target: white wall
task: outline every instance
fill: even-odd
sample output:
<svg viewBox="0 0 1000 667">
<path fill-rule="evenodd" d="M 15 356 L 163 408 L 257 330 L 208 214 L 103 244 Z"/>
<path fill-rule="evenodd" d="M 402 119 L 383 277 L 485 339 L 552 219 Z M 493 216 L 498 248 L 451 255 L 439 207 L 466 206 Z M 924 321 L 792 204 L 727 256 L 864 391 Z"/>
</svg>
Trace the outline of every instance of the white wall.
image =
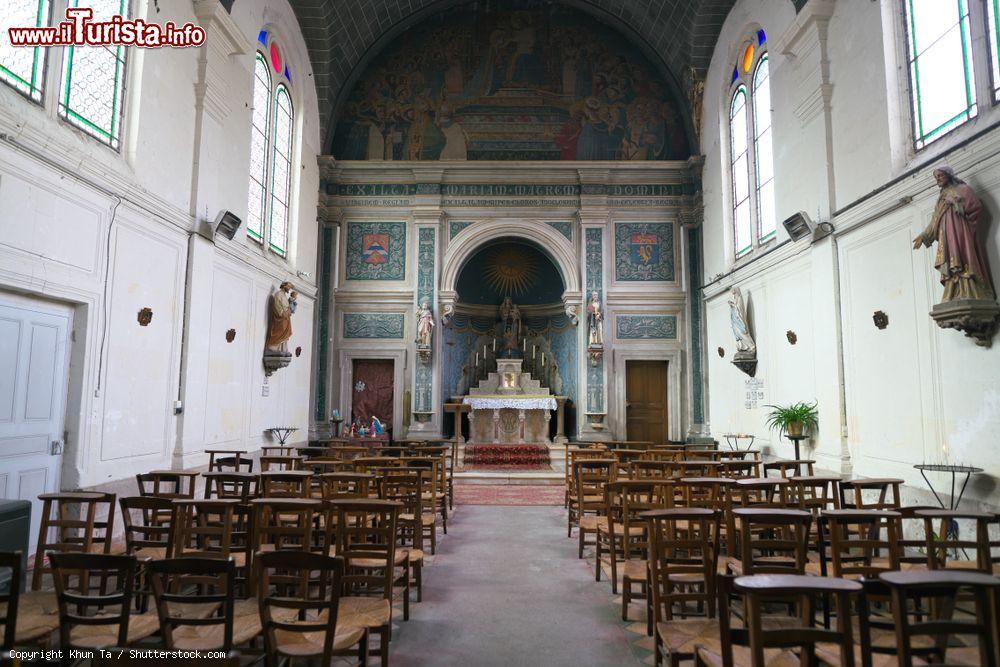
<svg viewBox="0 0 1000 667">
<path fill-rule="evenodd" d="M 107 484 L 150 469 L 205 464 L 204 448 L 221 445 L 254 448 L 268 440 L 262 431 L 269 426 L 298 426 L 303 440 L 308 426 L 316 264 L 319 125 L 315 91 L 305 46 L 291 8 L 282 0 L 240 0 L 229 18 L 214 0 L 148 3 L 141 0 L 134 13 L 154 22 L 201 23 L 209 32 L 209 44 L 199 49 L 161 49 L 130 53 L 124 143 L 119 154 L 57 119 L 49 84 L 45 106 L 31 103 L 5 85 L 0 89 L 0 180 L 0 294 L 16 292 L 64 301 L 76 309 L 67 418 L 68 438 L 63 474 L 64 489 Z M 293 163 L 293 219 L 288 260 L 278 257 L 247 240 L 242 227 L 234 240 L 208 241 L 194 232 L 200 222 L 228 209 L 246 218 L 253 55 L 258 31 L 266 25 L 279 35 L 291 67 L 298 134 Z M 270 292 L 283 280 L 292 280 L 301 295 L 288 348 L 302 354 L 266 382 L 261 362 Z M 152 323 L 140 328 L 136 313 L 146 306 L 154 311 Z M 60 54 L 49 55 L 49 71 L 60 70 Z M 216 104 L 207 112 L 199 82 Z M 185 403 L 182 415 L 174 415 L 174 400 Z M 231 327 L 238 332 L 232 344 L 224 339 Z"/>
<path fill-rule="evenodd" d="M 790 2 L 740 0 L 726 19 L 707 79 L 703 122 L 707 339 L 710 423 L 716 438 L 727 432 L 754 432 L 771 453 L 789 458 L 790 446 L 765 429 L 763 409 L 747 410 L 742 401 L 747 377 L 730 363 L 735 346 L 729 323 L 728 291 L 739 285 L 750 306 L 766 403 L 819 400 L 820 428 L 803 452 L 824 468 L 866 476 L 903 477 L 914 493 L 925 486 L 913 464 L 946 460 L 983 467 L 986 474 L 974 477 L 966 496 L 974 501 L 996 506 L 996 480 L 1000 472 L 1000 343 L 986 350 L 956 331 L 940 329 L 927 314 L 941 296 L 931 250 L 912 251 L 912 239 L 928 222 L 938 194 L 930 172 L 942 153 L 983 200 L 988 212 L 986 243 L 995 282 L 1000 276 L 1000 132 L 992 131 L 962 146 L 958 145 L 986 127 L 984 118 L 919 154 L 909 148 L 909 118 L 902 115 L 896 54 L 899 4 L 813 0 L 796 16 Z M 782 228 L 774 251 L 734 263 L 730 251 L 727 161 L 722 150 L 727 130 L 728 79 L 741 35 L 755 22 L 767 30 L 771 67 L 777 218 L 781 220 L 800 210 L 832 222 L 836 234 L 812 244 L 808 238 L 791 244 Z M 871 319 L 878 309 L 889 315 L 889 327 L 879 331 Z M 785 337 L 789 330 L 798 336 L 794 346 Z"/>
</svg>

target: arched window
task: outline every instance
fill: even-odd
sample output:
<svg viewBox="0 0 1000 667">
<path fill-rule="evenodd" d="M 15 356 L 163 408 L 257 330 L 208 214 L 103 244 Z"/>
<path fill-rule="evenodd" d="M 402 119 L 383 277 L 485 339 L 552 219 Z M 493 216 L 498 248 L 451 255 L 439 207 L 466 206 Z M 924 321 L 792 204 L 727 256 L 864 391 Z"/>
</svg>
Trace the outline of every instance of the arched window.
<svg viewBox="0 0 1000 667">
<path fill-rule="evenodd" d="M 910 81 L 914 144 L 918 150 L 976 116 L 978 111 L 969 8 L 968 0 L 933 1 L 921 0 L 904 0 L 904 14 L 907 36 L 907 56 Z M 986 0 L 992 10 L 993 0 Z"/>
<path fill-rule="evenodd" d="M 0 79 L 31 99 L 37 102 L 41 101 L 44 88 L 44 68 L 45 53 L 41 47 L 10 47 L 8 36 L 4 35 L 0 40 Z M 12 26 L 33 26 L 40 27 L 49 25 L 50 7 L 48 0 L 34 0 L 30 1 L 0 3 L 0 25 L 5 29 Z"/>
<path fill-rule="evenodd" d="M 294 143 L 294 109 L 290 92 L 291 78 L 288 66 L 284 61 L 282 48 L 269 31 L 263 29 L 258 36 L 258 50 L 255 57 L 252 125 L 251 132 L 251 164 L 248 200 L 247 235 L 259 244 L 266 242 L 269 249 L 282 256 L 287 255 L 293 171 L 291 166 Z"/>
<path fill-rule="evenodd" d="M 67 46 L 64 53 L 62 79 L 58 108 L 60 116 L 70 123 L 117 150 L 121 143 L 126 71 L 126 48 L 119 46 Z M 129 17 L 128 0 L 67 0 L 67 7 L 89 7 L 93 9 L 93 22 L 108 21 L 115 15 Z"/>
<path fill-rule="evenodd" d="M 766 36 L 763 30 L 758 30 L 742 45 L 732 73 L 729 113 L 729 145 L 734 256 L 739 259 L 776 236 L 773 161 L 768 57 L 765 49 Z"/>
</svg>

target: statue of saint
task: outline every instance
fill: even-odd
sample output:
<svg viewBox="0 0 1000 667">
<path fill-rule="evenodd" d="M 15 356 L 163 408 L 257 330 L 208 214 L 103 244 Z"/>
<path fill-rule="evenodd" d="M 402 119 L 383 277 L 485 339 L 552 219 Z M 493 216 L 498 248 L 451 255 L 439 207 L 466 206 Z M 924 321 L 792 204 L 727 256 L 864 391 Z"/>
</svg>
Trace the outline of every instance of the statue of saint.
<svg viewBox="0 0 1000 667">
<path fill-rule="evenodd" d="M 504 298 L 500 308 L 500 314 L 503 327 L 505 333 L 510 332 L 516 339 L 519 335 L 521 320 L 521 315 L 518 306 L 512 302 L 509 296 Z"/>
<path fill-rule="evenodd" d="M 265 346 L 267 351 L 287 353 L 287 342 L 292 335 L 291 316 L 294 311 L 294 293 L 291 282 L 282 282 L 279 288 L 271 298 L 270 321 Z"/>
<path fill-rule="evenodd" d="M 595 347 L 599 347 L 603 346 L 603 317 L 598 291 L 592 291 L 591 298 L 587 306 L 589 331 L 589 346 Z"/>
<path fill-rule="evenodd" d="M 417 312 L 418 323 L 417 324 L 417 335 L 416 342 L 419 347 L 430 347 L 432 339 L 432 330 L 435 325 L 434 319 L 427 300 L 423 300 Z"/>
<path fill-rule="evenodd" d="M 994 300 L 995 292 L 990 275 L 987 256 L 977 236 L 977 223 L 982 210 L 982 203 L 970 186 L 957 177 L 953 169 L 942 165 L 933 171 L 933 175 L 941 190 L 930 223 L 913 241 L 913 248 L 928 247 L 937 242 L 934 265 L 940 274 L 940 281 L 944 288 L 942 303 L 963 299 Z"/>
<path fill-rule="evenodd" d="M 731 298 L 727 301 L 730 307 L 731 325 L 736 342 L 737 352 L 752 355 L 756 355 L 756 345 L 750 332 L 745 303 L 739 288 L 734 286 L 731 291 Z"/>
</svg>

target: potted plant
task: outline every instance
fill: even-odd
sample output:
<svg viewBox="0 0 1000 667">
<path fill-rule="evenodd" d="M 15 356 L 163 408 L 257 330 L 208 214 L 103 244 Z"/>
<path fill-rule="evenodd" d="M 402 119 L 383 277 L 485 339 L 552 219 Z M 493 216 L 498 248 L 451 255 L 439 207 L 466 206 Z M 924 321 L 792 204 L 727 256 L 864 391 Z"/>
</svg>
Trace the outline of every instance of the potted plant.
<svg viewBox="0 0 1000 667">
<path fill-rule="evenodd" d="M 818 420 L 817 402 L 810 403 L 799 402 L 786 406 L 767 405 L 772 410 L 768 413 L 766 423 L 769 428 L 785 432 L 789 436 L 801 436 L 807 430 L 811 430 L 816 427 Z"/>
</svg>

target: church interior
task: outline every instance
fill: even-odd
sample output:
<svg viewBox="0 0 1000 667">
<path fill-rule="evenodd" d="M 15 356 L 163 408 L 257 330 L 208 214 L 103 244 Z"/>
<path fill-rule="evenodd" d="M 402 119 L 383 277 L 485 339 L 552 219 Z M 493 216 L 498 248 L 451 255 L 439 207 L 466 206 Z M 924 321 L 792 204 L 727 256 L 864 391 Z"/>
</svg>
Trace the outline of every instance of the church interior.
<svg viewBox="0 0 1000 667">
<path fill-rule="evenodd" d="M 0 664 L 43 664 L 604 665 L 1000 665 L 1000 4 L 995 0 L 4 0 L 0 15 Z"/>
</svg>

